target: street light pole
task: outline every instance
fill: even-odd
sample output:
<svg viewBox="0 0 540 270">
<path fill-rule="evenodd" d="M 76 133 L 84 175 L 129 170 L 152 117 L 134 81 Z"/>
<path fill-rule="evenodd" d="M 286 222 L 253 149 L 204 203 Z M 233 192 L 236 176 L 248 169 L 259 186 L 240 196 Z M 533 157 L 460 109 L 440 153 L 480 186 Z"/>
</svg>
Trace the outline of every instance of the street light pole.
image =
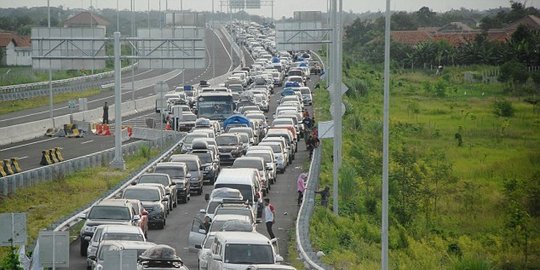
<svg viewBox="0 0 540 270">
<path fill-rule="evenodd" d="M 212 42 L 212 78 L 215 78 L 215 42 Z M 215 13 L 214 6 L 214 0 L 212 0 L 212 11 L 211 26 L 213 37 L 215 33 L 214 30 L 214 11 Z"/>
<path fill-rule="evenodd" d="M 390 84 L 390 31 L 391 23 L 390 0 L 386 0 L 386 7 L 385 32 L 384 76 L 384 98 L 383 135 L 383 161 L 382 184 L 382 211 L 381 244 L 381 270 L 388 270 L 388 199 L 389 188 L 388 181 L 389 151 L 389 113 L 390 91 L 389 92 Z"/>
<path fill-rule="evenodd" d="M 54 111 L 53 97 L 52 78 L 52 62 L 53 61 L 49 60 L 49 68 L 48 72 L 49 86 L 49 103 L 50 117 L 53 129 L 55 128 Z M 50 0 L 47 0 L 47 4 L 48 22 L 48 26 L 49 38 L 51 35 L 51 28 L 50 7 Z M 49 40 L 49 49 L 51 49 L 51 45 Z"/>
<path fill-rule="evenodd" d="M 135 93 L 134 74 L 134 64 L 135 60 L 133 58 L 131 61 L 131 73 L 132 81 L 131 79 L 132 95 L 132 100 L 135 108 L 136 110 Z M 135 6 L 134 8 L 135 2 L 132 0 L 131 1 L 131 36 L 134 37 L 137 35 L 133 32 L 135 32 L 134 18 L 134 14 Z M 134 55 L 134 49 L 132 45 L 131 48 L 131 54 Z"/>
<path fill-rule="evenodd" d="M 123 170 L 125 169 L 125 165 L 122 153 L 122 130 L 121 126 L 122 122 L 121 108 L 122 104 L 121 89 L 121 63 L 120 58 L 121 52 L 120 47 L 120 32 L 114 32 L 114 67 L 115 81 L 114 85 L 115 89 L 115 103 L 114 101 L 115 115 L 115 155 L 113 160 L 110 165 L 114 168 Z"/>
</svg>

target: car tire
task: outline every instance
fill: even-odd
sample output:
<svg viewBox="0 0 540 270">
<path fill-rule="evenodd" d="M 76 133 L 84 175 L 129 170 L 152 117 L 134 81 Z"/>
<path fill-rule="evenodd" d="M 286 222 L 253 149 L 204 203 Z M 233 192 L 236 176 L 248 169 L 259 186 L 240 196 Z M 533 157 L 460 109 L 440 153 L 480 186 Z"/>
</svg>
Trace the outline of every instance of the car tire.
<svg viewBox="0 0 540 270">
<path fill-rule="evenodd" d="M 89 243 L 83 239 L 81 239 L 80 250 L 80 255 L 83 256 L 87 256 L 87 250 Z"/>
</svg>

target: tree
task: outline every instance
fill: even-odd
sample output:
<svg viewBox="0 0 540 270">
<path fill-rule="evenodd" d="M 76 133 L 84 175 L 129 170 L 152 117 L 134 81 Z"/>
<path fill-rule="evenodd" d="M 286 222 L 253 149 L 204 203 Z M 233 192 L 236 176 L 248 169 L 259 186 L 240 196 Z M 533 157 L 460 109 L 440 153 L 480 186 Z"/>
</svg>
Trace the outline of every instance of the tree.
<svg viewBox="0 0 540 270">
<path fill-rule="evenodd" d="M 428 7 L 424 6 L 421 8 L 415 13 L 417 17 L 417 21 L 420 26 L 433 26 L 438 25 L 437 23 L 436 16 L 436 12 L 431 11 Z"/>
</svg>

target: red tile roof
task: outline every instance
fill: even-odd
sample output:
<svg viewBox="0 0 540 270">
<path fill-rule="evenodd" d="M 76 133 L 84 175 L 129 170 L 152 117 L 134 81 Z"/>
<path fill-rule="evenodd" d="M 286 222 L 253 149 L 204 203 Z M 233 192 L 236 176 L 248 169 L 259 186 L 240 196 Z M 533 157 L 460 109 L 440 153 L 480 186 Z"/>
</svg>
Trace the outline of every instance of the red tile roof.
<svg viewBox="0 0 540 270">
<path fill-rule="evenodd" d="M 98 25 L 107 26 L 111 24 L 106 20 L 100 16 L 95 14 L 88 11 L 83 11 L 71 17 L 64 21 L 64 26 L 68 27 L 73 26 L 85 26 Z"/>
<path fill-rule="evenodd" d="M 432 35 L 425 31 L 392 31 L 391 34 L 391 39 L 396 42 L 409 45 L 415 45 L 419 43 L 427 41 L 432 40 Z"/>
<path fill-rule="evenodd" d="M 30 47 L 31 45 L 31 41 L 30 37 L 26 36 L 20 36 L 13 32 L 0 32 L 0 47 L 6 47 L 9 43 L 13 41 L 16 47 Z"/>
</svg>

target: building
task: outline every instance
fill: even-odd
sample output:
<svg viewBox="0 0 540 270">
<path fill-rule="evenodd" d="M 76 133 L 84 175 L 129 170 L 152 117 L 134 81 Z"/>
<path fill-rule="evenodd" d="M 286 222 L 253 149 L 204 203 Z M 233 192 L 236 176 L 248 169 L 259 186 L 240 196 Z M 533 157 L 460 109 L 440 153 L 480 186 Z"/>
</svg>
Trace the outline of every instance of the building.
<svg viewBox="0 0 540 270">
<path fill-rule="evenodd" d="M 20 36 L 13 32 L 0 32 L 0 49 L 4 50 L 5 54 L 1 59 L 0 65 L 15 66 L 27 66 L 32 64 L 31 53 L 32 55 L 31 42 L 30 37 L 26 36 Z"/>
<path fill-rule="evenodd" d="M 106 20 L 100 16 L 88 11 L 82 11 L 69 18 L 64 21 L 64 27 L 71 28 L 81 28 L 92 27 L 107 29 L 105 28 L 111 24 Z"/>
</svg>

